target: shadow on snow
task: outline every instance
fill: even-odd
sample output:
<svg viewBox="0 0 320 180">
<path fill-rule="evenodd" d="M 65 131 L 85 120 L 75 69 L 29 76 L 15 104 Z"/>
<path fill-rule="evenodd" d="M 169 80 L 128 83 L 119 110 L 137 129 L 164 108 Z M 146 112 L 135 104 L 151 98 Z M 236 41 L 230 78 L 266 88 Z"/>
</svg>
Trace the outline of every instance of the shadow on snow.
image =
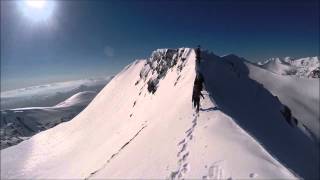
<svg viewBox="0 0 320 180">
<path fill-rule="evenodd" d="M 260 84 L 248 77 L 249 72 L 244 59 L 231 55 L 223 57 L 218 57 L 212 53 L 204 52 L 202 56 L 204 60 L 200 65 L 200 70 L 204 76 L 206 89 L 221 111 L 233 118 L 238 124 L 262 144 L 266 150 L 282 163 L 283 165 L 292 170 L 300 176 L 306 179 L 319 179 L 319 174 L 318 170 L 319 166 L 319 148 L 304 134 L 296 127 L 290 126 L 280 112 L 283 106 L 279 100 Z M 211 108 L 207 109 L 202 109 L 203 111 L 214 110 Z"/>
</svg>

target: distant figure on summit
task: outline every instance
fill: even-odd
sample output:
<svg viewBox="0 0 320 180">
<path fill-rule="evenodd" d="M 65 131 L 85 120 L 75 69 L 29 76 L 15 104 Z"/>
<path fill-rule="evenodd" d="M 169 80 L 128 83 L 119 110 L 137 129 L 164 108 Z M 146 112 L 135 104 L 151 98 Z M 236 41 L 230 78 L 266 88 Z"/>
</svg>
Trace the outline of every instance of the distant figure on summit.
<svg viewBox="0 0 320 180">
<path fill-rule="evenodd" d="M 197 114 L 199 112 L 200 104 L 200 95 L 203 99 L 204 98 L 203 94 L 200 92 L 204 89 L 203 88 L 204 79 L 201 73 L 199 71 L 196 75 L 196 77 L 194 83 L 192 98 L 193 105 L 196 109 Z"/>
<path fill-rule="evenodd" d="M 198 66 L 200 64 L 201 56 L 200 57 L 201 53 L 201 50 L 200 47 L 201 49 L 200 45 L 198 45 L 195 51 L 196 55 L 196 61 Z"/>
</svg>

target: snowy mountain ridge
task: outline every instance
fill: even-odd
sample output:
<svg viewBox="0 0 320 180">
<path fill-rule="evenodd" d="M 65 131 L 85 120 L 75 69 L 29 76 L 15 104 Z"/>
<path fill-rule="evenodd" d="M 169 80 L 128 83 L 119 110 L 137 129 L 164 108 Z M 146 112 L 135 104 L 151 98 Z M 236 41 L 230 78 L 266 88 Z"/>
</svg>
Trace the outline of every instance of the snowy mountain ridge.
<svg viewBox="0 0 320 180">
<path fill-rule="evenodd" d="M 235 72 L 236 70 L 239 75 L 248 73 L 250 78 L 261 84 L 265 88 L 272 93 L 275 97 L 279 99 L 283 105 L 289 108 L 291 117 L 299 122 L 298 126 L 304 133 L 317 143 L 320 143 L 320 115 L 319 108 L 320 110 L 319 97 L 319 80 L 317 77 L 313 78 L 297 78 L 297 75 L 279 74 L 280 69 L 283 73 L 284 68 L 279 66 L 279 64 L 272 64 L 276 66 L 263 67 L 245 59 L 234 54 L 225 55 L 220 57 L 213 54 L 210 56 L 214 56 L 217 58 L 221 58 L 232 66 Z M 318 57 L 312 57 L 310 62 L 305 62 L 311 58 L 294 59 L 287 57 L 285 61 L 292 64 L 303 64 L 308 67 L 319 67 L 319 62 Z M 276 61 L 278 63 L 283 62 L 279 59 L 274 59 L 270 62 Z M 311 74 L 317 74 L 317 68 Z M 276 69 L 278 73 L 274 73 Z M 270 63 L 269 61 L 265 63 Z"/>
<path fill-rule="evenodd" d="M 20 144 L 1 150 L 1 178 L 28 178 L 37 179 L 46 178 L 63 179 L 70 178 L 85 179 L 118 178 L 139 179 L 182 179 L 186 178 L 201 179 L 247 179 L 251 178 L 266 179 L 312 179 L 319 178 L 318 149 L 299 126 L 304 123 L 308 126 L 314 125 L 313 113 L 309 119 L 311 124 L 307 124 L 300 118 L 296 121 L 292 115 L 301 112 L 299 107 L 291 112 L 281 102 L 284 95 L 280 94 L 278 99 L 274 94 L 279 92 L 267 82 L 259 83 L 261 77 L 273 81 L 275 77 L 268 71 L 239 60 L 234 56 L 221 57 L 209 52 L 201 52 L 202 61 L 198 67 L 195 62 L 196 56 L 193 48 L 180 48 L 178 49 L 160 49 L 153 52 L 150 58 L 133 62 L 116 75 L 83 111 L 70 121 L 58 125 L 46 131 L 41 132 Z M 192 106 L 191 98 L 197 70 L 203 74 L 205 81 L 204 99 L 202 99 L 200 112 L 196 113 Z M 316 86 L 312 80 L 303 80 L 304 85 L 310 85 L 310 99 L 314 97 Z M 291 78 L 286 77 L 285 81 L 291 82 Z"/>
<path fill-rule="evenodd" d="M 312 78 L 320 78 L 320 63 L 319 58 L 320 57 L 316 56 L 315 57 L 295 58 L 288 57 L 280 58 L 271 58 L 263 62 L 258 62 L 257 64 L 261 67 L 266 69 L 277 74 L 284 75 L 294 75 L 299 77 Z"/>
</svg>

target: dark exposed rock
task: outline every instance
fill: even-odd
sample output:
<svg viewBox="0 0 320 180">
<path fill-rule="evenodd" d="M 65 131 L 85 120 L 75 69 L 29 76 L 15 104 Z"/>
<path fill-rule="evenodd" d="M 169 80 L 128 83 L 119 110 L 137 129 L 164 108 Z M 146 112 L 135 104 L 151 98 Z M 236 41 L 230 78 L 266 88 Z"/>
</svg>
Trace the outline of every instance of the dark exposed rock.
<svg viewBox="0 0 320 180">
<path fill-rule="evenodd" d="M 298 120 L 292 116 L 291 110 L 290 110 L 288 106 L 284 105 L 284 108 L 281 112 L 283 116 L 288 123 L 289 124 L 293 127 L 297 126 L 298 122 Z"/>
<path fill-rule="evenodd" d="M 156 92 L 157 88 L 157 82 L 154 80 L 149 80 L 147 84 L 148 84 L 148 87 L 147 88 L 150 93 L 154 94 Z"/>
<path fill-rule="evenodd" d="M 320 67 L 316 68 L 315 70 L 311 71 L 311 74 L 310 72 L 309 77 L 314 78 L 320 78 Z"/>
<path fill-rule="evenodd" d="M 153 52 L 151 56 L 147 61 L 143 68 L 140 72 L 139 77 L 140 75 L 140 79 L 136 82 L 135 86 L 136 85 L 142 80 L 147 83 L 147 88 L 148 92 L 154 94 L 157 90 L 158 84 L 161 79 L 165 78 L 169 69 L 174 70 L 176 66 L 177 73 L 181 72 L 185 65 L 186 55 L 184 55 L 185 51 L 184 47 L 181 49 L 160 49 Z"/>
</svg>

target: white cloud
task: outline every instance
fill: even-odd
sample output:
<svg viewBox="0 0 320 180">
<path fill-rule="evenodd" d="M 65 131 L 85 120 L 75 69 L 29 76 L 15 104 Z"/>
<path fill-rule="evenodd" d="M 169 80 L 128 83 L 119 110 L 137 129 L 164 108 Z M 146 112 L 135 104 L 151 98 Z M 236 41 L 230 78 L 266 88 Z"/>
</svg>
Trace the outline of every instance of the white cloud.
<svg viewBox="0 0 320 180">
<path fill-rule="evenodd" d="M 83 85 L 86 86 L 90 87 L 91 86 L 95 86 L 101 84 L 103 85 L 107 83 L 111 78 L 111 76 L 107 76 L 109 77 L 104 77 L 85 79 L 77 80 L 61 82 L 57 82 L 48 84 L 34 86 L 18 89 L 1 92 L 0 98 L 15 98 L 25 96 L 34 96 L 44 94 L 48 95 L 50 94 L 54 94 L 58 92 L 61 92 L 70 91 L 74 89 Z"/>
</svg>

